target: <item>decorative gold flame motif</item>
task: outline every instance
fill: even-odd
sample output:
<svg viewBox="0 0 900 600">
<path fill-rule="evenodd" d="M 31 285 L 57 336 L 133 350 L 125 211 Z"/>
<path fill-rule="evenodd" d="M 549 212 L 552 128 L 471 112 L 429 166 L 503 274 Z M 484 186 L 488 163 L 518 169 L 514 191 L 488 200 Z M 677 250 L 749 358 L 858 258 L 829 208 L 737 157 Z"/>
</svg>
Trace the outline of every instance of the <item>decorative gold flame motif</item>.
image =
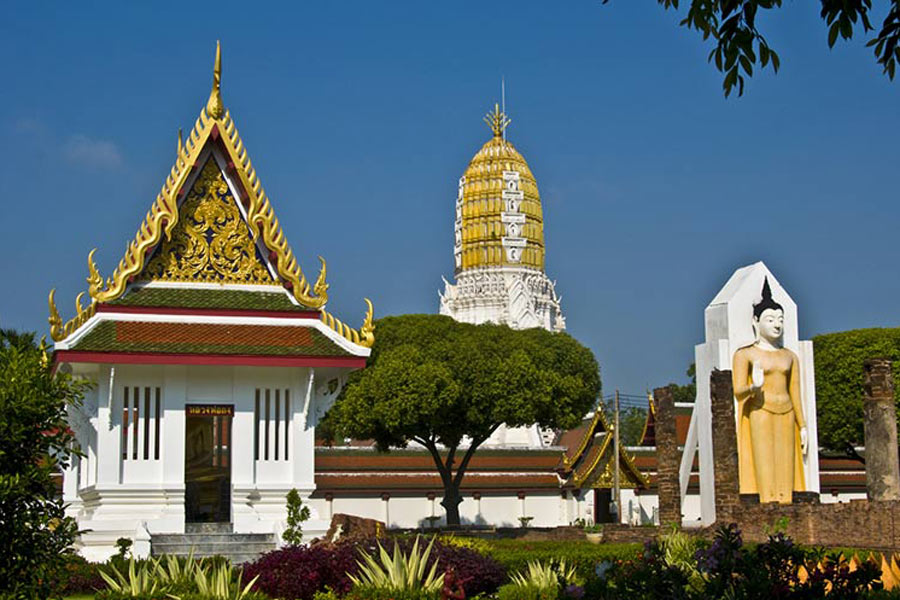
<svg viewBox="0 0 900 600">
<path fill-rule="evenodd" d="M 505 130 L 511 122 L 511 119 L 504 113 L 500 111 L 499 104 L 495 104 L 494 112 L 489 112 L 484 118 L 484 120 L 490 127 L 495 137 L 502 137 Z"/>
<path fill-rule="evenodd" d="M 48 319 L 51 337 L 54 341 L 58 341 L 70 335 L 92 317 L 93 317 L 96 311 L 96 300 L 85 308 L 81 307 L 80 300 L 83 294 L 79 294 L 76 304 L 76 316 L 64 325 L 58 311 L 55 301 L 55 289 L 50 292 L 48 299 L 49 309 L 50 315 Z"/>
<path fill-rule="evenodd" d="M 217 41 L 216 59 L 215 60 L 213 84 L 209 99 L 206 106 L 207 115 L 211 118 L 216 119 L 220 119 L 224 114 L 224 104 L 221 95 L 221 44 Z"/>
<path fill-rule="evenodd" d="M 373 322 L 374 312 L 372 303 L 368 298 L 364 298 L 368 308 L 364 319 L 364 323 L 358 331 L 345 324 L 322 308 L 320 318 L 323 323 L 346 339 L 356 344 L 370 348 L 374 345 L 374 331 L 375 327 Z"/>
<path fill-rule="evenodd" d="M 164 281 L 257 284 L 277 284 L 257 255 L 257 250 L 222 174 L 213 159 L 210 157 L 179 210 L 181 217 L 169 240 L 165 241 L 138 278 L 145 281 L 158 280 Z"/>
</svg>

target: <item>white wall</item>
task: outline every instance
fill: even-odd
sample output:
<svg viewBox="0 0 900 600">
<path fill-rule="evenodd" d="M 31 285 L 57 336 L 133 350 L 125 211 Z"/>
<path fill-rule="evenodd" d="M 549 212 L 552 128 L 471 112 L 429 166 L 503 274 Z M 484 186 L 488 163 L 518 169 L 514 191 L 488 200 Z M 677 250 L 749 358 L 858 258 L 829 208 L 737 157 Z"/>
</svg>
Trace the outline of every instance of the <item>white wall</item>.
<svg viewBox="0 0 900 600">
<path fill-rule="evenodd" d="M 294 486 L 306 496 L 314 490 L 314 431 L 308 411 L 333 398 L 335 391 L 318 400 L 307 368 L 262 368 L 201 366 L 75 365 L 75 372 L 89 376 L 97 383 L 85 404 L 87 458 L 67 471 L 63 494 L 81 528 L 93 530 L 81 537 L 82 554 L 100 561 L 113 552 L 115 538 L 133 537 L 144 522 L 151 533 L 179 533 L 184 531 L 184 498 L 185 404 L 233 404 L 235 411 L 231 431 L 232 497 L 232 519 L 236 532 L 271 532 L 278 529 L 285 516 L 285 495 Z M 261 448 L 258 461 L 254 456 L 255 389 L 280 390 L 278 440 L 275 436 L 274 394 L 270 395 L 269 460 Z M 123 458 L 123 405 L 126 386 L 129 390 L 129 406 L 133 406 L 133 388 L 140 387 L 139 424 L 137 431 L 138 458 L 134 458 L 134 437 L 128 437 L 127 457 Z M 151 388 L 151 416 L 155 418 L 155 389 L 160 388 L 159 458 L 156 454 L 155 419 L 149 422 L 149 432 L 144 429 L 145 408 L 144 389 Z M 322 530 L 327 527 L 315 510 L 307 531 Z M 285 390 L 290 398 L 290 410 L 285 424 L 284 409 Z M 265 422 L 260 425 L 260 445 L 265 443 Z M 150 445 L 144 458 L 144 440 L 148 432 Z M 136 432 L 129 418 L 129 434 Z M 280 447 L 276 461 L 273 445 Z M 288 458 L 283 455 L 287 443 Z"/>
</svg>

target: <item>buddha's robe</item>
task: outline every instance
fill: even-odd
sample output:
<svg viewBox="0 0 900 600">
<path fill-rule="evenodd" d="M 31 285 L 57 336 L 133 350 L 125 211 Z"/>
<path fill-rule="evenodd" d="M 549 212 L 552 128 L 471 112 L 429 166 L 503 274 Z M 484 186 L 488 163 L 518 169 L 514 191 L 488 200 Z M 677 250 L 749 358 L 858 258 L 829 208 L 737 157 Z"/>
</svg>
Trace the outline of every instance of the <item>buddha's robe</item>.
<svg viewBox="0 0 900 600">
<path fill-rule="evenodd" d="M 733 384 L 735 396 L 738 401 L 738 430 L 739 484 L 740 493 L 759 494 L 761 502 L 791 503 L 792 491 L 805 491 L 800 435 L 800 429 L 806 426 L 800 399 L 800 381 L 799 362 L 795 354 L 788 349 L 768 350 L 753 345 L 738 349 L 733 360 Z M 762 389 L 755 394 L 751 392 L 753 362 L 763 369 L 764 379 Z"/>
</svg>

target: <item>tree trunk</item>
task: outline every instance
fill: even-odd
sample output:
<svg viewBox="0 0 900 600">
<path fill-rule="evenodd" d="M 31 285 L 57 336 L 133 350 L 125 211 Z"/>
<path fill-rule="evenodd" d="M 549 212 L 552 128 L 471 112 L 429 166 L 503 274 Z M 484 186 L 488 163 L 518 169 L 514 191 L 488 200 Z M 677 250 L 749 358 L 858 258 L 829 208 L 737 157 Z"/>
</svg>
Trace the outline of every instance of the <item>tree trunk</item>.
<svg viewBox="0 0 900 600">
<path fill-rule="evenodd" d="M 463 501 L 459 490 L 464 475 L 467 470 L 470 461 L 479 445 L 494 432 L 499 425 L 491 429 L 485 436 L 473 438 L 462 459 L 454 470 L 455 458 L 458 444 L 448 448 L 446 458 L 442 457 L 434 438 L 425 438 L 413 439 L 428 449 L 432 456 L 442 481 L 444 489 L 444 496 L 441 503 L 446 512 L 447 526 L 460 526 L 459 504 Z"/>
<path fill-rule="evenodd" d="M 460 526 L 460 520 L 459 506 L 462 500 L 458 487 L 452 485 L 445 487 L 444 494 L 441 504 L 444 508 L 446 512 L 447 526 Z"/>
</svg>

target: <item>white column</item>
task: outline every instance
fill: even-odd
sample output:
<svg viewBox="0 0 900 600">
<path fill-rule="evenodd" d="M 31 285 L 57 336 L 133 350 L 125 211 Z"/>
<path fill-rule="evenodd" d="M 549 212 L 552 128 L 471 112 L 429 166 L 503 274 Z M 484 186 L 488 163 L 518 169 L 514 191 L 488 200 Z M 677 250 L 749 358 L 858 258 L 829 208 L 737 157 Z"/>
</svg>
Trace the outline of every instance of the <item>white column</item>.
<svg viewBox="0 0 900 600">
<path fill-rule="evenodd" d="M 120 484 L 121 446 L 121 417 L 116 415 L 117 410 L 121 412 L 121 398 L 118 392 L 122 387 L 115 382 L 115 367 L 104 366 L 99 370 L 98 379 L 98 406 L 96 422 L 97 438 L 96 482 L 99 487 Z"/>
<path fill-rule="evenodd" d="M 292 453 L 290 458 L 293 484 L 300 490 L 306 489 L 311 491 L 315 488 L 314 477 L 314 430 L 315 392 L 315 372 L 313 368 L 296 369 L 291 381 L 291 403 L 293 415 L 293 424 L 291 430 L 292 439 L 291 443 Z"/>
<path fill-rule="evenodd" d="M 178 365 L 169 365 L 164 367 L 163 382 L 163 417 L 161 425 L 161 457 L 163 468 L 163 478 L 164 486 L 168 488 L 182 488 L 184 484 L 185 418 L 185 409 L 187 389 L 187 367 Z"/>
<path fill-rule="evenodd" d="M 232 483 L 235 489 L 248 489 L 253 487 L 255 483 L 255 450 L 254 446 L 255 408 L 256 389 L 261 386 L 253 368 L 247 367 L 235 367 L 233 374 L 234 383 L 232 400 L 235 408 L 235 412 L 232 422 L 231 456 L 232 462 Z M 264 431 L 260 429 L 260 437 L 264 438 Z"/>
</svg>

